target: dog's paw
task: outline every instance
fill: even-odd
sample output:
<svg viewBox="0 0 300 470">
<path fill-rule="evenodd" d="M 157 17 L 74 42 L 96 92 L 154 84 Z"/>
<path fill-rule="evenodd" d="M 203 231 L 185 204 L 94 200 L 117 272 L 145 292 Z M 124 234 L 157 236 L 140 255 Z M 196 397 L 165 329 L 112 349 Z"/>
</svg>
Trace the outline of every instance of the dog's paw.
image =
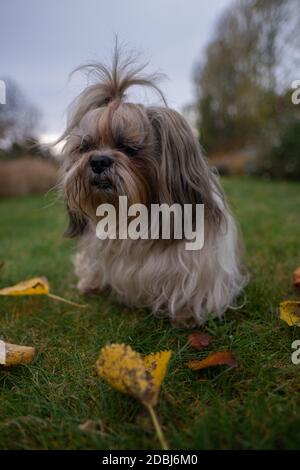
<svg viewBox="0 0 300 470">
<path fill-rule="evenodd" d="M 198 325 L 191 311 L 187 311 L 183 310 L 183 311 L 179 312 L 173 317 L 170 318 L 170 322 L 172 326 L 172 327 L 179 328 L 193 328 Z"/>
<path fill-rule="evenodd" d="M 77 285 L 77 288 L 82 295 L 94 295 L 99 294 L 100 290 L 96 287 L 91 285 L 87 285 L 87 284 L 80 281 L 79 281 Z"/>
<path fill-rule="evenodd" d="M 102 288 L 93 286 L 94 285 L 88 285 L 84 283 L 80 282 L 77 285 L 77 287 L 79 291 L 82 295 L 89 296 L 97 296 L 101 294 L 107 294 L 109 291 L 108 285 Z"/>
</svg>

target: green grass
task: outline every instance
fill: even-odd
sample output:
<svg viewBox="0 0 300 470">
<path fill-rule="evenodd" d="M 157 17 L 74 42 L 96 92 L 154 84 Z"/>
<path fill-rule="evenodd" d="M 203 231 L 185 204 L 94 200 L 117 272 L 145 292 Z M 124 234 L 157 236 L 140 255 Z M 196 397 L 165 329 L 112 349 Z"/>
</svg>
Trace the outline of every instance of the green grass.
<svg viewBox="0 0 300 470">
<path fill-rule="evenodd" d="M 251 281 L 246 290 L 246 304 L 241 310 L 228 312 L 224 321 L 210 321 L 206 329 L 216 340 L 206 352 L 195 352 L 186 343 L 188 330 L 171 328 L 166 320 L 154 318 L 145 311 L 122 308 L 105 298 L 90 298 L 88 310 L 80 310 L 44 297 L 0 298 L 0 322 L 1 338 L 13 343 L 34 345 L 39 353 L 30 365 L 0 370 L 0 447 L 8 449 L 151 449 L 159 447 L 156 438 L 139 404 L 129 397 L 120 395 L 95 376 L 94 366 L 100 348 L 108 342 L 127 342 L 143 354 L 165 348 L 172 349 L 173 355 L 161 395 L 158 412 L 171 448 L 204 449 L 267 449 L 300 447 L 300 367 L 291 363 L 291 342 L 300 338 L 300 328 L 290 328 L 278 318 L 277 305 L 282 300 L 297 297 L 291 283 L 291 274 L 300 263 L 300 184 L 274 183 L 244 179 L 226 179 L 224 185 L 244 235 L 247 264 L 251 273 Z M 54 293 L 76 301 L 83 301 L 76 291 L 71 259 L 75 244 L 61 237 L 66 222 L 63 206 L 59 203 L 50 206 L 48 197 L 30 197 L 20 199 L 0 200 L 0 261 L 6 262 L 0 273 L 0 287 L 38 275 L 47 275 Z M 194 373 L 184 366 L 189 359 L 204 356 L 209 352 L 225 348 L 233 349 L 241 366 L 236 369 L 216 368 Z M 79 425 L 90 419 L 95 422 L 94 430 L 87 432 L 80 430 Z"/>
</svg>

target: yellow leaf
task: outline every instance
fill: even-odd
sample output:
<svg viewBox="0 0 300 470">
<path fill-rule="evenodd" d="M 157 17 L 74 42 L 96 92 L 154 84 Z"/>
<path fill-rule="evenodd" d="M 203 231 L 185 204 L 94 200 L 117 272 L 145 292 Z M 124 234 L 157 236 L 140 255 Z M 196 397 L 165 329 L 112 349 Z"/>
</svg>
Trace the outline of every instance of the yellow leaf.
<svg viewBox="0 0 300 470">
<path fill-rule="evenodd" d="M 300 301 L 284 301 L 286 302 L 281 302 L 279 306 L 280 318 L 284 321 L 290 326 L 300 326 Z"/>
<path fill-rule="evenodd" d="M 153 388 L 151 376 L 147 372 L 142 357 L 129 346 L 124 344 L 112 344 L 101 349 L 99 358 L 96 364 L 97 372 L 99 376 L 109 383 L 112 387 L 121 392 L 132 396 L 142 402 L 150 402 Z"/>
<path fill-rule="evenodd" d="M 150 374 L 152 378 L 153 382 L 154 392 L 153 394 L 152 405 L 156 405 L 157 403 L 161 385 L 165 377 L 168 365 L 171 355 L 171 351 L 163 351 L 156 353 L 152 353 L 144 357 L 144 362 L 146 369 Z"/>
<path fill-rule="evenodd" d="M 46 295 L 51 298 L 80 308 L 86 308 L 86 305 L 76 303 L 54 294 L 50 293 L 50 287 L 47 278 L 43 277 L 36 277 L 19 283 L 13 286 L 1 289 L 0 290 L 0 295 L 5 296 L 21 296 L 42 295 Z"/>
<path fill-rule="evenodd" d="M 123 344 L 111 344 L 101 349 L 99 358 L 96 364 L 96 369 L 99 376 L 120 392 L 131 395 L 138 400 L 145 406 L 149 413 L 153 422 L 154 427 L 162 448 L 167 450 L 168 446 L 153 407 L 157 404 L 158 397 L 161 385 L 166 373 L 167 366 L 171 355 L 171 351 L 162 351 L 158 353 L 150 354 L 143 359 L 141 355 L 133 350 L 130 346 Z"/>
<path fill-rule="evenodd" d="M 9 295 L 7 296 L 40 295 L 48 295 L 49 291 L 49 285 L 48 280 L 44 277 L 37 277 L 19 283 L 13 286 L 1 289 L 0 291 L 0 295 L 4 296 Z"/>
<path fill-rule="evenodd" d="M 110 384 L 114 388 L 122 393 L 129 394 L 143 403 L 154 406 L 157 402 L 161 385 L 165 376 L 171 353 L 170 351 L 164 351 L 157 353 L 148 355 L 143 359 L 141 355 L 133 350 L 130 346 L 123 344 L 112 344 L 101 349 L 99 358 L 96 365 L 98 375 Z"/>
</svg>

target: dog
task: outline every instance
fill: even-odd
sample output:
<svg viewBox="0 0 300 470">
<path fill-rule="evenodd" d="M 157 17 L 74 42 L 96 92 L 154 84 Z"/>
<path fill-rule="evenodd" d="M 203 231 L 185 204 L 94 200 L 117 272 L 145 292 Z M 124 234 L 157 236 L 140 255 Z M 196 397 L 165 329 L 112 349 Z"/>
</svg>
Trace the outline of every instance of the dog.
<svg viewBox="0 0 300 470">
<path fill-rule="evenodd" d="M 194 326 L 204 324 L 209 317 L 221 317 L 226 310 L 232 306 L 245 285 L 247 278 L 241 259 L 240 238 L 236 224 L 231 214 L 216 174 L 209 167 L 196 136 L 187 121 L 180 113 L 168 107 L 163 94 L 158 85 L 159 74 L 145 75 L 144 66 L 137 65 L 132 58 L 124 57 L 116 46 L 111 65 L 95 64 L 84 66 L 94 80 L 75 100 L 70 108 L 67 126 L 62 138 L 66 141 L 63 153 L 62 188 L 70 220 L 65 235 L 72 238 L 79 237 L 79 245 L 75 260 L 75 271 L 78 278 L 78 287 L 81 293 L 100 293 L 108 289 L 116 300 L 125 306 L 144 307 L 155 313 L 167 314 L 172 324 L 183 326 Z M 185 240 L 169 239 L 98 239 L 96 235 L 97 208 L 100 204 L 107 203 L 117 206 L 118 196 L 127 196 L 129 204 L 141 203 L 148 207 L 152 204 L 204 205 L 204 246 L 200 251 L 185 250 Z M 148 106 L 128 100 L 125 93 L 134 86 L 148 87 L 157 92 L 162 101 L 160 106 Z"/>
</svg>

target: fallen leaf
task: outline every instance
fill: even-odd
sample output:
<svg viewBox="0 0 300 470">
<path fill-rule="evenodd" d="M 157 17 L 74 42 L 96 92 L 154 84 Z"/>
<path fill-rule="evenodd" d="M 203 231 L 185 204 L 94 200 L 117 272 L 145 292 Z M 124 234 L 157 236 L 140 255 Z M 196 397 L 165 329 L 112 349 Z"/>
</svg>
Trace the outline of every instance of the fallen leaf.
<svg viewBox="0 0 300 470">
<path fill-rule="evenodd" d="M 151 400 L 153 385 L 152 381 L 149 375 L 147 375 L 146 369 L 141 355 L 133 350 L 130 346 L 123 344 L 112 344 L 103 348 L 102 348 L 96 367 L 98 375 L 110 384 L 115 389 L 122 393 L 129 394 L 143 403 Z"/>
<path fill-rule="evenodd" d="M 299 267 L 294 271 L 293 276 L 293 281 L 294 287 L 299 288 L 300 288 L 300 267 Z"/>
<path fill-rule="evenodd" d="M 64 302 L 77 307 L 84 308 L 87 306 L 85 305 L 79 304 L 50 293 L 50 288 L 49 283 L 46 277 L 37 277 L 18 283 L 12 286 L 6 288 L 0 289 L 0 296 L 23 296 L 42 295 L 46 295 L 51 298 L 57 300 Z"/>
<path fill-rule="evenodd" d="M 280 303 L 279 307 L 280 319 L 284 321 L 290 326 L 300 326 L 300 301 L 285 301 Z"/>
<path fill-rule="evenodd" d="M 0 261 L 0 269 L 2 269 L 4 267 L 5 263 L 4 261 Z"/>
<path fill-rule="evenodd" d="M 153 383 L 153 392 L 152 405 L 156 405 L 158 401 L 159 394 L 162 383 L 166 374 L 168 365 L 171 355 L 171 351 L 162 351 L 157 353 L 152 353 L 144 357 L 144 362 L 146 370 L 150 373 Z"/>
<path fill-rule="evenodd" d="M 13 286 L 1 289 L 0 290 L 0 295 L 7 296 L 32 295 L 46 295 L 50 292 L 48 280 L 44 277 L 39 278 L 37 277 L 19 283 Z"/>
<path fill-rule="evenodd" d="M 121 392 L 132 396 L 143 403 L 150 404 L 151 406 L 156 405 L 161 385 L 164 379 L 171 354 L 170 350 L 150 354 L 144 358 L 138 353 L 133 350 L 129 345 L 121 344 L 112 344 L 102 348 L 96 367 L 98 375 L 110 384 L 112 387 Z"/>
<path fill-rule="evenodd" d="M 171 351 L 164 351 L 150 354 L 144 358 L 138 353 L 133 350 L 129 345 L 121 344 L 112 344 L 102 348 L 96 366 L 97 374 L 119 392 L 130 395 L 142 403 L 148 411 L 151 417 L 159 440 L 163 449 L 168 448 L 155 412 L 154 407 L 157 403 L 160 389 L 166 373 L 169 360 L 171 355 Z"/>
<path fill-rule="evenodd" d="M 35 348 L 26 346 L 17 345 L 9 343 L 3 342 L 5 341 L 0 340 L 0 364 L 6 366 L 10 366 L 30 363 L 33 359 L 35 355 Z"/>
<path fill-rule="evenodd" d="M 227 365 L 231 367 L 236 367 L 238 364 L 236 359 L 233 353 L 229 351 L 220 351 L 212 353 L 202 360 L 195 360 L 189 361 L 187 365 L 190 369 L 195 371 L 199 370 L 213 366 L 223 365 Z"/>
<path fill-rule="evenodd" d="M 188 336 L 188 341 L 192 347 L 198 350 L 201 350 L 207 347 L 212 343 L 213 339 L 209 334 L 201 332 L 194 332 Z"/>
</svg>

